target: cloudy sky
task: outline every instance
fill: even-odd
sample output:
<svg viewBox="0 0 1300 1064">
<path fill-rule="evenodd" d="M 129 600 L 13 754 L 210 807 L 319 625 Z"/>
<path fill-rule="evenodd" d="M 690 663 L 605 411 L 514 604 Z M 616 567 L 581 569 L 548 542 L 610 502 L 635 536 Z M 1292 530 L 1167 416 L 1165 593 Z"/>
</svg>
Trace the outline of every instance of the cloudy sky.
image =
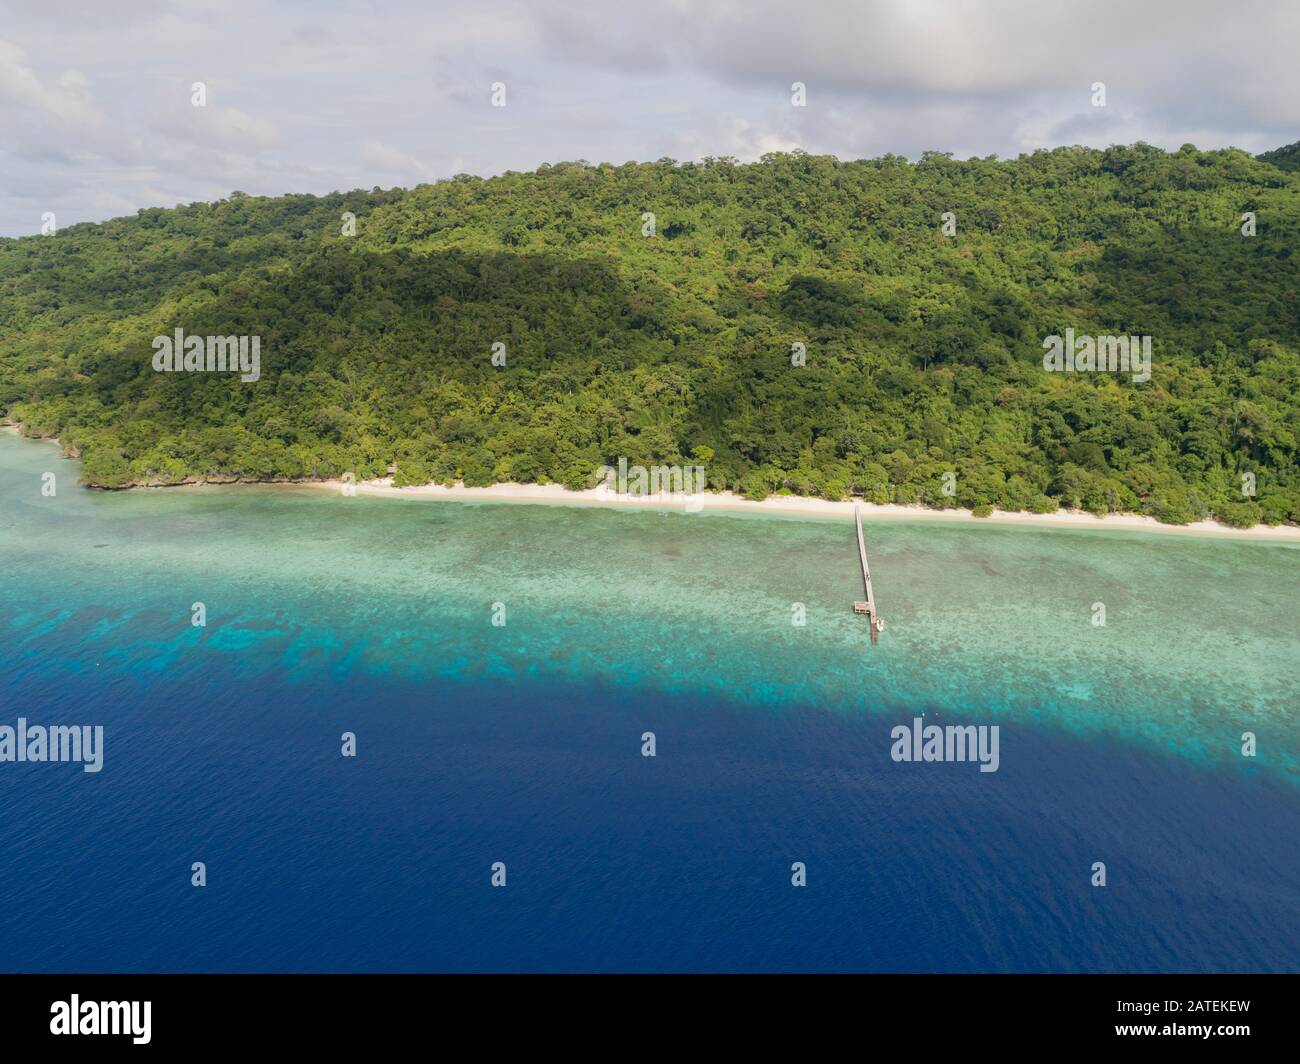
<svg viewBox="0 0 1300 1064">
<path fill-rule="evenodd" d="M 1295 0 L 1004 0 L 467 0 L 5 0 L 0 27 L 0 236 L 40 232 L 42 213 L 53 210 L 59 226 L 243 192 L 271 194 L 414 185 L 464 172 L 486 175 L 572 159 L 606 162 L 730 155 L 746 160 L 793 147 L 850 159 L 893 152 L 914 158 L 927 149 L 1006 157 L 1044 146 L 1148 141 L 1162 146 L 1239 147 L 1256 152 L 1300 139 L 1300 3 Z M 1092 83 L 1105 82 L 1107 106 L 1091 106 Z M 807 106 L 791 106 L 791 85 L 805 83 Z M 191 106 L 194 82 L 206 84 L 207 106 Z M 491 106 L 494 82 L 505 83 L 506 107 Z"/>
</svg>

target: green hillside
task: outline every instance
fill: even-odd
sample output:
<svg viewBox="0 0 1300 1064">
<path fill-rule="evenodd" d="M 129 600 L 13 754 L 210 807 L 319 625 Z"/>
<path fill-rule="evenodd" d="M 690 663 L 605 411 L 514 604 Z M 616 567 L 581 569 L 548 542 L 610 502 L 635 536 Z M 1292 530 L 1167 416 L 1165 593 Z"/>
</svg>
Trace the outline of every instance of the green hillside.
<svg viewBox="0 0 1300 1064">
<path fill-rule="evenodd" d="M 375 477 L 396 461 L 399 483 L 553 481 L 584 488 L 603 463 L 704 464 L 710 485 L 760 496 L 777 491 L 953 506 L 1145 512 L 1175 523 L 1211 515 L 1234 524 L 1300 521 L 1300 176 L 1236 150 L 1167 153 L 1142 144 L 1104 150 L 1061 148 L 1008 161 L 886 158 L 853 162 L 796 154 L 739 163 L 564 164 L 484 180 L 465 176 L 412 190 L 223 200 L 0 242 L 0 412 L 34 434 L 59 436 L 96 486 L 222 478 Z M 1154 355 L 1149 383 L 1112 373 L 1049 373 L 1043 369 L 1043 338 L 1072 328 L 1079 335 L 1150 335 Z M 151 340 L 180 328 L 187 333 L 261 337 L 261 379 L 247 383 L 228 373 L 155 373 Z M 357 215 L 355 236 L 341 234 L 343 211 Z M 1258 495 L 1242 496 L 1242 474 L 1254 474 Z M 1256 215 L 1256 235 L 1241 234 L 1243 213 Z M 492 365 L 493 343 L 505 344 L 506 366 Z M 944 212 L 955 215 L 956 236 L 941 232 Z M 794 344 L 806 349 L 806 366 L 790 364 Z M 944 495 L 945 472 L 956 473 L 956 495 Z M 644 213 L 655 214 L 655 235 L 643 235 Z"/>
<path fill-rule="evenodd" d="M 1300 141 L 1268 152 L 1260 154 L 1257 158 L 1287 171 L 1293 171 L 1300 170 Z"/>
</svg>

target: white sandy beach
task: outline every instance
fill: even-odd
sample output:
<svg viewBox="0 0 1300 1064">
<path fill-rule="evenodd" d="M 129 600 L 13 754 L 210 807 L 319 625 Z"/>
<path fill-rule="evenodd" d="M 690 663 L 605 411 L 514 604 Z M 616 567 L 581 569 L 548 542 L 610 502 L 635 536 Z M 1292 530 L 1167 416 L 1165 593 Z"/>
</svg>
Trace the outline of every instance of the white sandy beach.
<svg viewBox="0 0 1300 1064">
<path fill-rule="evenodd" d="M 1300 527 L 1258 525 L 1243 530 L 1206 520 L 1179 526 L 1163 524 L 1149 516 L 1132 514 L 1095 515 L 1079 511 L 1060 510 L 1051 514 L 995 511 L 988 517 L 976 518 L 969 509 L 958 508 L 939 510 L 921 506 L 883 505 L 851 500 L 835 501 L 791 495 L 774 495 L 757 502 L 729 492 L 707 492 L 692 496 L 676 495 L 636 496 L 618 493 L 604 486 L 577 491 L 556 485 L 502 483 L 484 487 L 430 485 L 394 488 L 391 477 L 356 483 L 356 495 L 427 499 L 431 500 L 497 502 L 634 507 L 660 510 L 769 513 L 808 518 L 842 518 L 852 516 L 855 505 L 860 506 L 864 519 L 955 521 L 1099 530 L 1120 529 L 1179 534 L 1209 535 L 1251 539 L 1300 541 Z M 266 487 L 305 487 L 342 494 L 346 484 L 340 480 L 267 483 L 251 482 Z M 0 422 L 0 428 L 18 435 L 17 425 Z M 179 488 L 202 488 L 203 484 L 186 484 Z M 56 439 L 42 438 L 55 445 Z"/>
<path fill-rule="evenodd" d="M 820 518 L 851 518 L 856 504 L 861 507 L 863 519 L 958 521 L 1087 529 L 1118 529 L 1249 538 L 1300 541 L 1300 527 L 1256 525 L 1248 529 L 1236 529 L 1208 520 L 1181 526 L 1168 525 L 1146 515 L 1114 514 L 1101 517 L 1084 512 L 1061 510 L 1051 514 L 994 511 L 989 517 L 975 518 L 969 509 L 938 510 L 921 506 L 883 505 L 851 500 L 835 501 L 791 495 L 774 495 L 757 502 L 729 492 L 708 492 L 693 496 L 679 495 L 636 496 L 618 493 L 604 486 L 577 492 L 558 485 L 518 484 L 503 483 L 485 487 L 445 486 L 393 487 L 391 477 L 355 484 L 356 495 L 415 498 L 454 501 L 482 501 L 632 507 L 693 512 L 722 511 L 761 513 Z M 345 486 L 342 481 L 323 481 L 310 486 L 341 493 Z"/>
</svg>

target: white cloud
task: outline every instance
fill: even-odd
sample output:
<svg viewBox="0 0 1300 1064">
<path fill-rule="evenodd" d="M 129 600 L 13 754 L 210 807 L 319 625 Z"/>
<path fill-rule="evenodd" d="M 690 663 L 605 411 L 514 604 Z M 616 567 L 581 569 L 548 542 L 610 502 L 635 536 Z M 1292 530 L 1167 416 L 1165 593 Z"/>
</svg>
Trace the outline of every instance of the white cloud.
<svg viewBox="0 0 1300 1064">
<path fill-rule="evenodd" d="M 89 83 L 85 75 L 75 70 L 68 70 L 53 79 L 42 79 L 33 68 L 26 52 L 12 41 L 0 39 L 0 102 L 5 108 L 26 108 L 44 121 L 52 120 L 63 125 L 79 125 L 95 120 L 97 115 L 90 96 Z"/>
<path fill-rule="evenodd" d="M 411 156 L 379 141 L 372 141 L 365 144 L 362 154 L 363 161 L 375 168 L 388 174 L 412 175 L 424 180 L 428 178 L 429 172 L 425 166 Z"/>
<path fill-rule="evenodd" d="M 216 106 L 195 107 L 187 103 L 154 120 L 153 128 L 171 140 L 184 141 L 216 148 L 254 150 L 276 146 L 281 140 L 279 132 L 272 121 L 246 112 L 237 108 Z"/>
<path fill-rule="evenodd" d="M 482 175 L 575 158 L 616 162 L 729 154 L 744 159 L 795 147 L 847 157 L 896 152 L 914 157 L 926 149 L 1001 156 L 1061 143 L 1149 142 L 1263 150 L 1300 138 L 1300 4 L 1236 0 L 1228 22 L 1219 3 L 1140 4 L 1127 0 L 970 0 L 549 0 L 393 0 L 379 17 L 370 7 L 233 0 L 121 0 L 110 7 L 94 0 L 44 0 L 6 13 L 0 55 L 0 233 L 33 232 L 45 208 L 67 221 L 104 218 L 106 211 L 225 196 L 235 187 L 257 195 L 416 183 L 467 171 Z M 192 82 L 208 83 L 209 107 L 190 108 Z M 491 108 L 489 85 L 507 82 L 509 107 Z M 1108 108 L 1090 107 L 1090 85 L 1107 82 Z M 808 86 L 808 107 L 790 107 L 790 83 Z"/>
</svg>

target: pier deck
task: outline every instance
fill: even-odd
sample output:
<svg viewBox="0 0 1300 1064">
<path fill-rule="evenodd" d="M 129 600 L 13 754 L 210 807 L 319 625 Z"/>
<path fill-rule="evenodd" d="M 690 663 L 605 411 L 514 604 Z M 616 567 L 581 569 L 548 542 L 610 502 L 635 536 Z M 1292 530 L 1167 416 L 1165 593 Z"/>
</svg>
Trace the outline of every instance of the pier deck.
<svg viewBox="0 0 1300 1064">
<path fill-rule="evenodd" d="M 871 628 L 871 639 L 873 644 L 877 642 L 879 632 L 884 626 L 879 620 L 866 550 L 859 506 L 855 505 L 855 520 L 857 541 L 864 585 L 865 601 L 854 601 L 853 608 L 855 614 L 866 614 Z"/>
</svg>

